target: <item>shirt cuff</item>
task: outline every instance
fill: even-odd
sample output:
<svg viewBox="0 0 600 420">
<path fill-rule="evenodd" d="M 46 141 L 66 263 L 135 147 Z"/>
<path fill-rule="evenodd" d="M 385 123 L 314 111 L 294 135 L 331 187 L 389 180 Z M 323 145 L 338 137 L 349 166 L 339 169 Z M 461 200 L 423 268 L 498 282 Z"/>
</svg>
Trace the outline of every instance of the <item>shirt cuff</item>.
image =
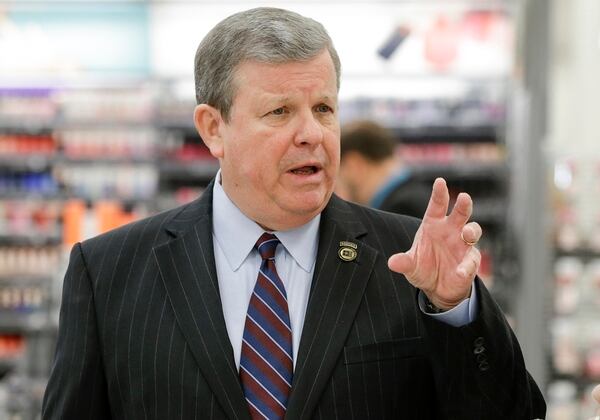
<svg viewBox="0 0 600 420">
<path fill-rule="evenodd" d="M 478 302 L 475 284 L 474 281 L 471 288 L 471 295 L 455 307 L 447 311 L 440 313 L 430 313 L 426 311 L 425 296 L 423 292 L 419 291 L 418 301 L 421 311 L 427 315 L 432 317 L 440 321 L 455 327 L 460 327 L 466 325 L 475 320 Z"/>
</svg>

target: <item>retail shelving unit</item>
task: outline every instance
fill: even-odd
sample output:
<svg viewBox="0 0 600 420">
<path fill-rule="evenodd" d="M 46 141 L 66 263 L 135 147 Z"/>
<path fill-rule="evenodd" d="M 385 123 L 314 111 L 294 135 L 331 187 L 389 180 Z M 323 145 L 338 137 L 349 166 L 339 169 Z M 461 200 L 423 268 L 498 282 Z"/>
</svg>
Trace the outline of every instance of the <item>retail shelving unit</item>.
<svg viewBox="0 0 600 420">
<path fill-rule="evenodd" d="M 189 124 L 182 124 L 163 114 L 153 86 L 147 84 L 119 86 L 94 84 L 55 88 L 20 88 L 0 89 L 0 216 L 0 417 L 13 415 L 36 419 L 54 350 L 63 273 L 71 244 L 127 222 L 195 198 L 219 169 Z M 191 119 L 191 108 L 185 109 Z"/>
<path fill-rule="evenodd" d="M 29 418 L 34 417 L 49 365 L 49 359 L 45 354 L 51 351 L 50 347 L 56 330 L 56 318 L 51 316 L 55 286 L 59 270 L 61 236 L 58 221 L 58 205 L 55 195 L 59 190 L 52 175 L 52 161 L 56 149 L 52 134 L 52 129 L 57 109 L 50 99 L 52 91 L 48 89 L 23 89 L 9 88 L 0 91 L 0 375 L 5 378 L 0 407 L 1 415 L 21 414 Z M 39 350 L 44 357 L 36 357 Z"/>
<path fill-rule="evenodd" d="M 549 282 L 553 291 L 552 295 L 549 322 L 551 340 L 547 361 L 549 376 L 548 394 L 555 418 L 560 420 L 577 417 L 586 418 L 592 416 L 594 404 L 590 399 L 591 390 L 600 380 L 600 325 L 597 318 L 600 313 L 600 221 L 600 206 L 579 192 L 598 188 L 594 180 L 599 161 L 592 158 L 582 157 L 568 160 L 557 159 L 554 174 L 554 198 L 553 271 Z"/>
</svg>

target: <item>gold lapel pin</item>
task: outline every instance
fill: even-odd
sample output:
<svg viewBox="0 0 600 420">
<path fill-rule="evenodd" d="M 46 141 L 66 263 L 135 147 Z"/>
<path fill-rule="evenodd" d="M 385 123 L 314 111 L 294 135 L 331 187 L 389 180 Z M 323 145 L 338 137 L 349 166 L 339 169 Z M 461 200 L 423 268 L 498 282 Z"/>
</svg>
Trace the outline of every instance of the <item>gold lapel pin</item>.
<svg viewBox="0 0 600 420">
<path fill-rule="evenodd" d="M 354 242 L 342 241 L 340 243 L 340 248 L 338 252 L 340 259 L 347 262 L 355 260 L 357 256 L 357 246 Z"/>
</svg>

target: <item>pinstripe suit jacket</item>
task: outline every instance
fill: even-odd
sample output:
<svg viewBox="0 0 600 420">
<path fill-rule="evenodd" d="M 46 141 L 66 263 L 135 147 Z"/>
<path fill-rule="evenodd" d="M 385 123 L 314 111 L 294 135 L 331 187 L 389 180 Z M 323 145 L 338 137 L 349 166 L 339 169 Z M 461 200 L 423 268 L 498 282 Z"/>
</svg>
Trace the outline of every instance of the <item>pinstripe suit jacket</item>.
<svg viewBox="0 0 600 420">
<path fill-rule="evenodd" d="M 386 261 L 391 254 L 409 248 L 419 222 L 415 219 L 355 206 L 334 196 L 322 214 L 318 254 L 286 419 L 527 419 L 544 416 L 545 406 L 539 390 L 526 371 L 518 343 L 494 302 L 479 281 L 480 310 L 475 322 L 455 329 L 423 315 L 416 304 L 416 290 L 400 275 L 388 271 Z M 249 419 L 222 313 L 212 246 L 212 187 L 201 198 L 189 205 L 134 223 L 74 246 L 64 282 L 57 350 L 43 405 L 43 419 Z M 352 241 L 358 245 L 358 258 L 348 263 L 338 257 L 339 241 Z"/>
</svg>

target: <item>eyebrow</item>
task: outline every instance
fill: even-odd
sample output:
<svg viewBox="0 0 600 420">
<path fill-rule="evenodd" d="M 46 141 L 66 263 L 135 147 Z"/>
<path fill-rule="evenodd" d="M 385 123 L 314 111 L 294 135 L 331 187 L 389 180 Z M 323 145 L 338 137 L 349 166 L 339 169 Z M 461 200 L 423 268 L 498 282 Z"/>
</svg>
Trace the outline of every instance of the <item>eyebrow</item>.
<svg viewBox="0 0 600 420">
<path fill-rule="evenodd" d="M 287 95 L 282 96 L 276 95 L 267 94 L 266 97 L 261 98 L 258 102 L 259 106 L 264 107 L 270 107 L 274 103 L 281 103 L 279 102 L 285 103 L 290 101 L 291 97 Z M 337 97 L 337 96 L 324 95 L 318 98 L 317 101 L 327 102 L 331 101 L 335 102 Z"/>
</svg>

